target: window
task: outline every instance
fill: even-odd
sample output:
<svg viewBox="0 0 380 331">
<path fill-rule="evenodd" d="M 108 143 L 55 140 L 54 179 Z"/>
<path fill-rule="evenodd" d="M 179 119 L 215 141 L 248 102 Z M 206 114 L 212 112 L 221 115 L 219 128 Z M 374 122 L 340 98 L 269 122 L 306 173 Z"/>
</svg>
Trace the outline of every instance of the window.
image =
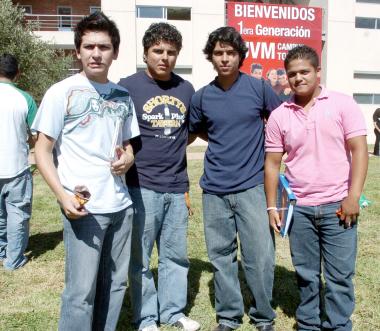
<svg viewBox="0 0 380 331">
<path fill-rule="evenodd" d="M 22 5 L 21 7 L 23 8 L 24 12 L 24 14 L 32 14 L 32 5 Z"/>
<path fill-rule="evenodd" d="M 167 10 L 167 19 L 170 20 L 185 20 L 190 21 L 191 19 L 191 8 L 172 7 L 168 7 Z"/>
<path fill-rule="evenodd" d="M 380 104 L 380 94 L 362 94 L 358 93 L 353 95 L 354 98 L 358 104 Z"/>
<path fill-rule="evenodd" d="M 144 6 L 141 6 L 137 7 L 137 17 L 142 18 L 164 18 L 164 14 L 163 7 Z"/>
<path fill-rule="evenodd" d="M 376 29 L 376 18 L 357 17 L 356 17 L 355 20 L 355 26 L 356 28 L 371 29 Z"/>
<path fill-rule="evenodd" d="M 371 3 L 380 4 L 380 0 L 356 0 L 357 3 Z"/>
<path fill-rule="evenodd" d="M 97 6 L 90 6 L 90 14 L 100 11 L 101 11 L 101 7 Z"/>
<path fill-rule="evenodd" d="M 172 20 L 187 20 L 187 21 L 191 20 L 191 8 L 181 7 L 172 7 L 150 6 L 136 6 L 136 16 L 139 18 L 154 18 Z"/>
<path fill-rule="evenodd" d="M 67 29 L 71 29 L 72 25 L 71 17 L 72 13 L 72 11 L 71 7 L 58 7 L 57 10 L 57 12 L 59 16 L 59 28 L 61 28 L 63 30 Z"/>
</svg>

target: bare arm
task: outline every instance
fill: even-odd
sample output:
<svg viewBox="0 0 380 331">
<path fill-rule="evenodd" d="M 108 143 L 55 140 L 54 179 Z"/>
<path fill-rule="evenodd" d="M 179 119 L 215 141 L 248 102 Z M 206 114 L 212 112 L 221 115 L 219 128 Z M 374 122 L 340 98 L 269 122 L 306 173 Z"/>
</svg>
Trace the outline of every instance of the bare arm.
<svg viewBox="0 0 380 331">
<path fill-rule="evenodd" d="M 279 174 L 283 152 L 267 152 L 265 160 L 265 168 L 264 172 L 265 176 L 264 180 L 264 184 L 266 195 L 266 199 L 268 208 L 276 207 L 277 195 L 277 191 Z M 280 231 L 281 221 L 278 213 L 276 209 L 268 210 L 269 221 L 271 226 L 275 232 L 279 233 Z"/>
<path fill-rule="evenodd" d="M 351 183 L 349 188 L 348 195 L 342 202 L 341 207 L 341 214 L 340 219 L 345 222 L 345 226 L 349 227 L 356 222 L 358 217 L 360 208 L 359 203 L 360 196 L 363 189 L 364 184 L 367 172 L 368 164 L 368 152 L 366 138 L 365 136 L 360 136 L 349 139 L 347 142 L 348 147 L 352 155 L 351 176 L 352 176 Z"/>
<path fill-rule="evenodd" d="M 67 194 L 60 181 L 55 167 L 53 162 L 52 153 L 55 141 L 50 137 L 42 133 L 39 133 L 35 148 L 35 155 L 37 166 L 41 174 L 57 198 L 66 216 L 71 219 L 76 219 L 86 215 L 87 213 L 75 198 L 74 195 Z"/>
</svg>

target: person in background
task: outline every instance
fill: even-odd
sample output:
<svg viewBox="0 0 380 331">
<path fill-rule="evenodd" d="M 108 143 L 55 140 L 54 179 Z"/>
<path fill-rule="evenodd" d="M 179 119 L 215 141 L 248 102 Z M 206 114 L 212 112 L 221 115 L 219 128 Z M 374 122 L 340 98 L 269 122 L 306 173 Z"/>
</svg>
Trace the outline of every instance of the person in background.
<svg viewBox="0 0 380 331">
<path fill-rule="evenodd" d="M 28 160 L 29 147 L 33 147 L 35 136 L 31 136 L 30 127 L 37 112 L 37 107 L 32 97 L 27 93 L 16 87 L 15 82 L 19 73 L 19 68 L 17 58 L 10 54 L 1 54 L 0 59 L 0 98 L 1 102 L 0 111 L 0 223 L 0 260 L 5 270 L 15 270 L 25 265 L 28 260 L 24 253 L 28 245 L 29 233 L 29 225 L 32 209 L 32 202 L 33 182 Z"/>
<path fill-rule="evenodd" d="M 373 117 L 374 131 L 376 139 L 375 141 L 373 155 L 378 156 L 380 156 L 380 108 L 377 108 L 373 114 Z"/>
</svg>

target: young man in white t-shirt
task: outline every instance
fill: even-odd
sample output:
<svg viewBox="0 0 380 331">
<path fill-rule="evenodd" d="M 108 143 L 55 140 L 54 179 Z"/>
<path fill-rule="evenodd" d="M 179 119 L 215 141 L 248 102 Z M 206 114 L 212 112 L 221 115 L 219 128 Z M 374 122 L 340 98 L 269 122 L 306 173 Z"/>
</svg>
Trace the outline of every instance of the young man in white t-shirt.
<svg viewBox="0 0 380 331">
<path fill-rule="evenodd" d="M 64 239 L 66 256 L 65 279 L 65 287 L 62 297 L 61 316 L 59 324 L 59 330 L 115 330 L 125 292 L 130 252 L 130 240 L 132 224 L 131 200 L 122 178 L 133 163 L 134 156 L 128 139 L 140 135 L 133 105 L 127 90 L 109 81 L 107 77 L 110 64 L 117 58 L 120 39 L 119 32 L 114 22 L 110 21 L 103 13 L 97 12 L 81 20 L 75 30 L 75 44 L 77 56 L 82 63 L 83 71 L 52 86 L 45 94 L 32 128 L 39 132 L 35 152 L 38 168 L 57 198 L 61 208 L 64 228 Z M 56 152 L 58 164 L 56 169 L 53 163 L 52 152 L 54 148 Z"/>
</svg>

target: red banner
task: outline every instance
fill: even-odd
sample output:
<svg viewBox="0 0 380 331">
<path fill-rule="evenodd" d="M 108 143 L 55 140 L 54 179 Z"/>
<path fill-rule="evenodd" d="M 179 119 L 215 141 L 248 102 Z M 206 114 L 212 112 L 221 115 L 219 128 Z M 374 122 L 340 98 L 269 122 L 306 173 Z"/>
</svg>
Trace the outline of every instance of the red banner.
<svg viewBox="0 0 380 331">
<path fill-rule="evenodd" d="M 314 48 L 320 56 L 322 44 L 322 8 L 285 5 L 235 2 L 227 3 L 227 24 L 235 28 L 239 31 L 246 43 L 248 48 L 248 53 L 241 70 L 258 78 L 262 77 L 269 80 L 274 87 L 285 83 L 282 76 L 283 72 L 283 62 L 288 51 L 295 46 L 301 44 L 305 44 Z"/>
</svg>

